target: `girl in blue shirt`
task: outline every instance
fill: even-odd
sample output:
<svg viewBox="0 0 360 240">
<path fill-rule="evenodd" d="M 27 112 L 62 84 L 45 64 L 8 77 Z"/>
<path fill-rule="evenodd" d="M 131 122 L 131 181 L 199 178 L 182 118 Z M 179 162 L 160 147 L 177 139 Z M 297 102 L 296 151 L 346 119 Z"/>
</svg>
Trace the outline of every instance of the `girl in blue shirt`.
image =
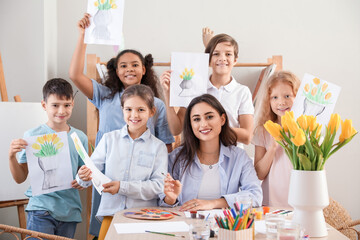
<svg viewBox="0 0 360 240">
<path fill-rule="evenodd" d="M 156 113 L 153 93 L 150 88 L 144 85 L 135 85 L 126 88 L 121 98 L 121 103 L 124 115 L 124 119 L 127 124 L 121 129 L 106 133 L 100 141 L 91 157 L 94 163 L 100 171 L 105 170 L 105 175 L 109 177 L 112 181 L 103 185 L 104 188 L 99 208 L 96 215 L 99 219 L 103 219 L 99 235 L 99 239 L 103 239 L 105 236 L 114 214 L 126 208 L 157 206 L 158 195 L 163 192 L 163 177 L 162 173 L 167 170 L 167 149 L 163 142 L 152 135 L 147 127 L 147 120 Z M 91 180 L 91 170 L 84 165 L 79 170 L 77 179 L 80 185 L 85 187 L 91 184 L 91 182 L 82 182 Z"/>
<path fill-rule="evenodd" d="M 166 114 L 166 108 L 164 103 L 159 98 L 158 90 L 156 86 L 156 76 L 152 68 L 153 60 L 151 54 L 146 55 L 144 59 L 142 54 L 134 50 L 125 50 L 119 53 L 116 57 L 109 60 L 107 64 L 108 76 L 103 85 L 88 77 L 84 73 L 84 67 L 86 47 L 84 43 L 84 36 L 85 30 L 90 24 L 90 15 L 86 13 L 82 19 L 78 22 L 79 37 L 77 43 L 71 62 L 69 72 L 70 78 L 82 93 L 92 102 L 99 112 L 99 128 L 96 136 L 95 147 L 98 144 L 104 134 L 111 131 L 121 129 L 126 123 L 124 120 L 123 113 L 120 109 L 120 98 L 126 88 L 133 85 L 142 84 L 149 86 L 153 91 L 155 95 L 154 101 L 156 112 L 147 122 L 147 126 L 151 133 L 164 142 L 167 146 L 169 151 L 171 151 L 171 144 L 175 141 L 169 129 Z M 93 190 L 91 218 L 89 232 L 93 235 L 98 236 L 100 225 L 95 218 L 95 213 L 97 212 L 100 201 L 100 196 L 97 192 Z"/>
<path fill-rule="evenodd" d="M 252 161 L 247 155 L 244 150 L 236 147 L 237 140 L 235 132 L 229 126 L 227 116 L 225 110 L 216 98 L 209 94 L 205 94 L 193 99 L 187 108 L 184 119 L 184 141 L 182 145 L 171 153 L 169 157 L 168 173 L 165 180 L 164 191 L 164 195 L 160 199 L 160 205 L 165 206 L 171 206 L 182 205 L 181 210 L 203 210 L 229 207 L 233 207 L 237 196 L 247 196 L 252 198 L 254 206 L 261 206 L 262 200 L 262 191 Z"/>
</svg>

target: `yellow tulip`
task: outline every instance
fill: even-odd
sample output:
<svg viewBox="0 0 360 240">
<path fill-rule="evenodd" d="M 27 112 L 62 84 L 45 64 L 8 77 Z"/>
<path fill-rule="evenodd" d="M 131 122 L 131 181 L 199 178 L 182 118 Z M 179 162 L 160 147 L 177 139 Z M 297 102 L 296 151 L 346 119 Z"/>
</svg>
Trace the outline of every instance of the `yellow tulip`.
<svg viewBox="0 0 360 240">
<path fill-rule="evenodd" d="M 58 137 L 56 137 L 53 142 L 53 144 L 57 144 L 59 142 L 60 138 Z"/>
<path fill-rule="evenodd" d="M 310 131 L 314 131 L 316 129 L 317 125 L 318 125 L 316 121 L 316 117 L 315 117 L 311 115 L 307 115 L 306 117 L 308 126 Z"/>
<path fill-rule="evenodd" d="M 283 129 L 287 128 L 293 136 L 295 136 L 297 131 L 298 131 L 299 127 L 296 122 L 294 118 L 294 114 L 291 110 L 291 112 L 285 112 L 285 114 L 282 118 L 281 120 L 282 122 L 282 126 L 285 128 Z"/>
<path fill-rule="evenodd" d="M 43 137 L 37 137 L 37 142 L 41 143 L 39 144 L 44 144 L 44 142 L 45 142 Z"/>
<path fill-rule="evenodd" d="M 32 145 L 32 148 L 39 150 L 41 149 L 40 145 L 39 145 L 35 143 Z"/>
<path fill-rule="evenodd" d="M 183 79 L 183 75 L 180 75 L 180 78 Z"/>
<path fill-rule="evenodd" d="M 318 88 L 314 87 L 311 92 L 312 96 L 316 96 L 315 95 L 317 91 L 317 89 Z"/>
<path fill-rule="evenodd" d="M 329 84 L 325 83 L 322 85 L 321 91 L 322 89 L 322 93 L 323 92 L 327 89 L 328 85 Z"/>
<path fill-rule="evenodd" d="M 47 141 L 47 135 L 43 135 L 42 137 L 44 141 Z"/>
<path fill-rule="evenodd" d="M 56 146 L 56 150 L 57 150 L 64 146 L 65 145 L 61 142 Z"/>
<path fill-rule="evenodd" d="M 308 92 L 309 92 L 310 88 L 309 84 L 306 84 L 304 88 L 305 91 Z"/>
<path fill-rule="evenodd" d="M 281 124 L 284 129 L 285 132 L 288 132 L 288 126 L 286 124 L 287 119 L 290 118 L 294 118 L 294 114 L 291 110 L 290 113 L 288 110 L 281 118 Z"/>
<path fill-rule="evenodd" d="M 317 86 L 320 82 L 320 79 L 318 78 L 314 78 L 313 81 Z"/>
<path fill-rule="evenodd" d="M 337 131 L 340 125 L 341 119 L 339 115 L 340 114 L 331 114 L 331 116 L 327 126 L 331 133 L 332 134 Z"/>
<path fill-rule="evenodd" d="M 352 120 L 350 119 L 346 119 L 345 121 L 341 121 L 341 129 L 342 129 L 341 133 L 339 137 L 339 141 L 342 142 L 351 137 L 355 134 L 357 133 L 357 132 L 352 125 Z"/>
<path fill-rule="evenodd" d="M 116 4 L 112 4 L 111 7 L 112 9 L 116 9 L 117 7 L 117 5 Z"/>
<path fill-rule="evenodd" d="M 98 2 L 96 2 L 98 1 L 94 2 L 95 7 L 98 7 Z"/>
<path fill-rule="evenodd" d="M 102 0 L 100 1 L 102 5 L 103 4 L 105 3 L 105 0 Z"/>
<path fill-rule="evenodd" d="M 282 138 L 282 136 L 280 132 L 282 129 L 282 128 L 279 124 L 275 123 L 270 120 L 268 120 L 264 125 L 264 127 L 276 141 L 280 141 Z"/>
<path fill-rule="evenodd" d="M 185 68 L 185 72 L 188 72 L 187 68 Z"/>
<path fill-rule="evenodd" d="M 332 94 L 330 92 L 325 95 L 325 100 L 327 100 L 331 98 Z"/>
<path fill-rule="evenodd" d="M 322 125 L 318 125 L 320 126 L 317 128 L 316 136 L 314 137 L 318 138 L 319 137 L 321 133 Z"/>
<path fill-rule="evenodd" d="M 299 129 L 296 133 L 295 137 L 294 137 L 290 140 L 297 146 L 301 146 L 305 144 L 306 140 L 305 134 L 303 130 L 301 129 Z"/>
<path fill-rule="evenodd" d="M 305 115 L 301 115 L 297 120 L 297 122 L 299 125 L 303 130 L 307 130 L 308 126 L 307 121 L 307 117 Z"/>
<path fill-rule="evenodd" d="M 54 142 L 54 141 L 57 137 L 58 136 L 54 133 L 52 136 L 51 141 Z"/>
</svg>

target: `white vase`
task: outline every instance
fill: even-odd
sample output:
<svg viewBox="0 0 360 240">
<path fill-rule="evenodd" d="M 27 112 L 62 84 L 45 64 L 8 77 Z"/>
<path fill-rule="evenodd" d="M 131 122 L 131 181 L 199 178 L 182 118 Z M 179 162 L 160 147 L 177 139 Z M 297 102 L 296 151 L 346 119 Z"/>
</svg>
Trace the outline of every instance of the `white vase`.
<svg viewBox="0 0 360 240">
<path fill-rule="evenodd" d="M 300 224 L 305 229 L 305 233 L 311 237 L 323 237 L 328 235 L 327 229 L 322 209 L 329 205 L 329 198 L 325 170 L 319 171 L 310 171 L 292 170 L 290 180 L 288 203 L 294 208 L 293 222 Z"/>
</svg>

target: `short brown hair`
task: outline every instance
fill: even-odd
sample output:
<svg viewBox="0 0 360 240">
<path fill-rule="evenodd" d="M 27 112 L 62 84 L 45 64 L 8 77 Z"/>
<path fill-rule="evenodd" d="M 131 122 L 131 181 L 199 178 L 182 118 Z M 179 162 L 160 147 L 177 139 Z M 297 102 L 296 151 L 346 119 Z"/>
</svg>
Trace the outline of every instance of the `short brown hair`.
<svg viewBox="0 0 360 240">
<path fill-rule="evenodd" d="M 46 102 L 48 98 L 51 94 L 56 94 L 59 98 L 63 99 L 64 98 L 68 100 L 72 100 L 74 98 L 73 94 L 73 90 L 71 84 L 67 81 L 65 79 L 59 78 L 55 78 L 48 80 L 44 86 L 43 87 L 43 100 Z"/>
<path fill-rule="evenodd" d="M 210 57 L 209 56 L 209 61 L 211 60 L 212 56 L 213 53 L 217 45 L 218 44 L 224 42 L 229 42 L 234 48 L 234 53 L 235 59 L 238 58 L 238 45 L 235 39 L 232 37 L 226 34 L 220 34 L 216 35 L 212 38 L 211 39 L 207 45 L 205 51 L 205 53 L 209 53 Z"/>
<path fill-rule="evenodd" d="M 124 107 L 124 103 L 126 100 L 127 99 L 134 96 L 138 96 L 139 97 L 145 101 L 149 109 L 153 109 L 155 105 L 154 104 L 154 94 L 152 90 L 149 86 L 142 84 L 138 84 L 127 87 L 126 89 L 125 89 L 121 97 L 121 106 Z"/>
</svg>

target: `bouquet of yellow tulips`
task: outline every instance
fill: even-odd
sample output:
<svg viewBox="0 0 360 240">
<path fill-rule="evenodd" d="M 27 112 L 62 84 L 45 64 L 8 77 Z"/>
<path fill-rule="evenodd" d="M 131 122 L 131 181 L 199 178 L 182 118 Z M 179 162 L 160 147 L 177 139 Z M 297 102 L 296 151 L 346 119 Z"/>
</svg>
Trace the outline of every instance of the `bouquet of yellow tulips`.
<svg viewBox="0 0 360 240">
<path fill-rule="evenodd" d="M 286 112 L 281 118 L 281 127 L 280 125 L 269 120 L 264 125 L 265 128 L 278 143 L 283 147 L 295 170 L 300 170 L 315 171 L 322 170 L 327 159 L 342 147 L 352 140 L 352 139 L 357 133 L 357 132 L 352 125 L 352 120 L 347 119 L 343 122 L 338 114 L 332 114 L 329 122 L 326 127 L 325 136 L 321 137 L 321 131 L 322 125 L 319 125 L 316 121 L 316 117 L 303 115 L 295 120 L 293 112 Z M 341 132 L 338 142 L 334 144 L 336 133 L 341 123 Z"/>
</svg>

